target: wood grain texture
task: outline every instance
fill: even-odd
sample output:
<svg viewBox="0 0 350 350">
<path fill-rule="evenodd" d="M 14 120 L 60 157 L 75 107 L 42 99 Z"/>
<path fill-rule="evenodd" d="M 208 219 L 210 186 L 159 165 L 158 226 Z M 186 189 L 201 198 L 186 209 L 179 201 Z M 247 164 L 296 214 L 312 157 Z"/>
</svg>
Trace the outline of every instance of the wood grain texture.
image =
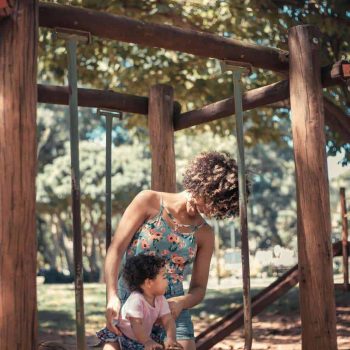
<svg viewBox="0 0 350 350">
<path fill-rule="evenodd" d="M 292 127 L 296 173 L 297 193 L 297 219 L 300 299 L 300 307 L 302 327 L 302 350 L 337 350 L 336 325 L 331 240 L 331 227 L 328 176 L 326 158 L 326 148 L 324 126 L 324 111 L 320 69 L 319 46 L 320 39 L 319 34 L 315 27 L 309 26 L 298 26 L 290 29 L 289 34 L 290 68 L 290 95 L 292 118 Z"/>
<path fill-rule="evenodd" d="M 174 122 L 174 127 L 176 131 L 193 126 L 223 118 L 235 114 L 234 97 L 230 97 L 223 100 L 212 103 L 201 108 L 183 113 L 175 117 Z M 242 96 L 243 110 L 248 110 L 273 104 L 285 100 L 289 99 L 289 80 L 282 80 L 282 81 L 247 91 Z M 326 118 L 327 125 L 333 130 L 339 133 L 344 142 L 350 142 L 350 121 L 340 110 L 330 103 L 329 107 L 331 110 L 329 118 Z M 347 61 L 339 61 L 331 65 L 326 66 L 321 68 L 321 76 L 322 86 L 326 87 L 342 83 L 345 76 L 342 67 Z"/>
<path fill-rule="evenodd" d="M 51 28 L 58 27 L 76 29 L 87 31 L 94 35 L 104 38 L 133 43 L 145 46 L 156 47 L 185 52 L 199 56 L 216 58 L 226 60 L 248 62 L 257 67 L 268 69 L 275 71 L 288 71 L 288 53 L 283 50 L 255 45 L 246 43 L 240 41 L 219 36 L 214 34 L 171 26 L 145 22 L 125 17 L 83 8 L 47 3 L 40 3 L 39 17 L 40 21 L 40 26 Z"/>
<path fill-rule="evenodd" d="M 37 5 L 35 0 L 22 0 L 15 3 L 11 17 L 0 23 L 0 178 L 0 350 L 36 350 L 37 317 L 36 312 L 36 247 L 35 202 L 36 151 L 36 114 L 37 92 L 36 81 L 37 65 Z"/>
<path fill-rule="evenodd" d="M 146 115 L 148 114 L 148 97 L 134 95 L 116 92 L 111 90 L 100 90 L 94 89 L 78 88 L 78 104 L 82 107 L 91 107 L 112 109 L 125 112 L 136 113 Z M 38 84 L 38 102 L 43 103 L 49 103 L 63 105 L 68 105 L 69 90 L 67 86 L 59 86 Z M 174 116 L 179 115 L 181 110 L 180 102 L 174 101 Z"/>
<path fill-rule="evenodd" d="M 343 187 L 341 188 L 340 189 L 340 203 L 341 209 L 342 231 L 342 247 L 343 269 L 343 278 L 344 282 L 343 287 L 345 291 L 349 291 L 349 257 L 348 253 L 349 249 L 348 244 L 348 218 L 346 201 L 345 188 Z"/>
<path fill-rule="evenodd" d="M 149 133 L 152 157 L 152 180 L 151 189 L 166 192 L 176 192 L 176 169 L 175 162 L 174 139 L 173 116 L 173 88 L 166 85 L 159 84 L 151 87 L 149 95 L 149 106 L 148 121 Z"/>
</svg>

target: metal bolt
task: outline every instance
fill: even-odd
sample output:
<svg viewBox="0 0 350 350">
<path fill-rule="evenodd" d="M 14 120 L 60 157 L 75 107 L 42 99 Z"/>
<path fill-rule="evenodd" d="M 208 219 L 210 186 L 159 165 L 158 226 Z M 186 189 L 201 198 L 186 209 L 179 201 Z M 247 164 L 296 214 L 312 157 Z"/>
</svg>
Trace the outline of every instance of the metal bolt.
<svg viewBox="0 0 350 350">
<path fill-rule="evenodd" d="M 318 44 L 319 42 L 318 38 L 314 37 L 312 40 L 314 44 Z"/>
</svg>

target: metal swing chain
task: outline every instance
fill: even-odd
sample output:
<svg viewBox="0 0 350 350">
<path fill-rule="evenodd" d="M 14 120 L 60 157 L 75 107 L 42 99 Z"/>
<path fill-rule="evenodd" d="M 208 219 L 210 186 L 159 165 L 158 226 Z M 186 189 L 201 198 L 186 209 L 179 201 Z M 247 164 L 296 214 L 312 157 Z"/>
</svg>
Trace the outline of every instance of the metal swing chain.
<svg viewBox="0 0 350 350">
<path fill-rule="evenodd" d="M 236 131 L 235 129 L 237 144 L 237 159 L 239 183 L 239 206 L 240 228 L 242 242 L 241 253 L 242 266 L 243 288 L 243 303 L 244 319 L 245 341 L 244 350 L 251 350 L 253 337 L 251 304 L 250 287 L 249 245 L 248 234 L 247 205 L 246 176 L 244 152 L 244 139 L 243 116 L 242 96 L 241 87 L 241 78 L 242 74 L 249 74 L 253 71 L 251 65 L 247 63 L 232 61 L 220 61 L 221 72 L 231 71 L 232 75 L 234 95 L 234 101 L 236 121 Z"/>
<path fill-rule="evenodd" d="M 68 63 L 69 102 L 69 116 L 70 138 L 71 166 L 72 192 L 73 235 L 74 268 L 75 292 L 76 322 L 76 328 L 77 350 L 84 350 L 87 348 L 85 336 L 85 324 L 84 301 L 82 249 L 81 216 L 81 203 L 80 180 L 79 151 L 78 109 L 77 67 L 77 43 L 82 42 L 86 44 L 91 42 L 91 38 L 90 33 L 79 31 L 70 30 L 65 28 L 55 28 L 55 35 L 60 38 L 66 40 L 67 47 Z"/>
<path fill-rule="evenodd" d="M 240 68 L 232 69 L 233 78 L 234 98 L 235 105 L 236 125 L 237 155 L 239 182 L 239 205 L 240 227 L 242 243 L 241 251 L 243 284 L 243 301 L 244 319 L 245 341 L 244 350 L 251 350 L 253 334 L 252 325 L 251 300 L 250 289 L 250 275 L 249 252 L 248 226 L 247 213 L 247 202 L 246 179 L 244 148 L 243 112 L 241 86 L 241 75 L 243 70 Z"/>
<path fill-rule="evenodd" d="M 111 227 L 112 219 L 112 201 L 111 194 L 112 192 L 111 187 L 112 173 L 111 169 L 112 165 L 112 130 L 113 118 L 117 117 L 120 120 L 122 120 L 123 114 L 122 112 L 116 110 L 97 108 L 97 117 L 104 116 L 106 119 L 106 158 L 105 189 L 105 193 L 106 221 L 106 254 L 111 243 L 112 231 L 112 225 Z"/>
</svg>

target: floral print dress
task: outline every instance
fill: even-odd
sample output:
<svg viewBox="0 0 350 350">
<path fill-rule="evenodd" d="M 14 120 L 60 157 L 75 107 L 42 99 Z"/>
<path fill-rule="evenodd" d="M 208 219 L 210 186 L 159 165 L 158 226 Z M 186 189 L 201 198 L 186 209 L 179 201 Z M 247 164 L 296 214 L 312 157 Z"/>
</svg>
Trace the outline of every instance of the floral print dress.
<svg viewBox="0 0 350 350">
<path fill-rule="evenodd" d="M 154 217 L 144 222 L 143 224 L 135 234 L 128 247 L 126 253 L 126 259 L 141 253 L 149 255 L 155 255 L 164 257 L 166 261 L 166 268 L 169 286 L 183 282 L 185 268 L 193 263 L 196 255 L 197 245 L 194 233 L 206 223 L 204 222 L 198 225 L 180 225 L 182 227 L 186 227 L 191 231 L 187 233 L 182 233 L 177 229 L 179 225 L 175 219 L 163 204 L 163 199 L 161 202 L 159 213 Z M 164 209 L 174 227 L 170 226 L 168 222 L 163 216 Z"/>
</svg>

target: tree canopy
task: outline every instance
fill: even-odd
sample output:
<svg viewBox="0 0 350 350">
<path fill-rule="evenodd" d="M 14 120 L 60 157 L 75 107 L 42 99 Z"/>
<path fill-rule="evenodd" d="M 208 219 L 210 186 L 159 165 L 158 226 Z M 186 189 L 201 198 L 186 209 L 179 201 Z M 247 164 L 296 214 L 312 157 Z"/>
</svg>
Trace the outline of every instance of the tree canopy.
<svg viewBox="0 0 350 350">
<path fill-rule="evenodd" d="M 144 20 L 150 22 L 167 24 L 214 33 L 252 43 L 288 50 L 287 38 L 288 28 L 300 24 L 313 24 L 322 31 L 322 66 L 343 59 L 349 59 L 350 17 L 350 5 L 346 0 L 326 1 L 298 1 L 268 0 L 263 2 L 256 0 L 207 0 L 203 1 L 191 0 L 132 1 L 128 0 L 112 1 L 85 0 L 63 1 L 54 2 L 79 6 Z M 181 103 L 183 111 L 197 108 L 232 95 L 232 83 L 229 76 L 219 74 L 215 60 L 197 57 L 183 53 L 154 48 L 141 47 L 136 45 L 94 38 L 91 45 L 79 47 L 79 85 L 103 89 L 113 89 L 117 91 L 146 96 L 151 85 L 158 83 L 171 84 L 175 90 L 175 99 Z M 39 81 L 43 82 L 64 84 L 66 80 L 66 55 L 63 41 L 53 40 L 51 31 L 42 29 L 40 39 Z M 273 116 L 284 119 L 289 117 L 286 109 L 260 108 L 252 111 L 247 115 L 246 140 L 247 146 L 260 142 L 276 141 L 279 145 L 285 138 L 276 119 L 272 121 Z M 281 76 L 276 73 L 255 68 L 254 74 L 244 80 L 245 89 L 248 90 L 280 80 Z M 350 94 L 345 85 L 327 89 L 325 94 L 348 114 L 350 105 Z M 333 155 L 343 147 L 349 157 L 348 145 L 342 143 L 333 132 L 328 130 L 328 150 Z M 210 126 L 219 132 L 223 132 L 230 127 L 229 118 L 210 123 Z M 129 126 L 145 126 L 145 117 L 134 116 L 128 119 Z M 196 132 L 203 130 L 203 126 L 198 126 Z"/>
</svg>

